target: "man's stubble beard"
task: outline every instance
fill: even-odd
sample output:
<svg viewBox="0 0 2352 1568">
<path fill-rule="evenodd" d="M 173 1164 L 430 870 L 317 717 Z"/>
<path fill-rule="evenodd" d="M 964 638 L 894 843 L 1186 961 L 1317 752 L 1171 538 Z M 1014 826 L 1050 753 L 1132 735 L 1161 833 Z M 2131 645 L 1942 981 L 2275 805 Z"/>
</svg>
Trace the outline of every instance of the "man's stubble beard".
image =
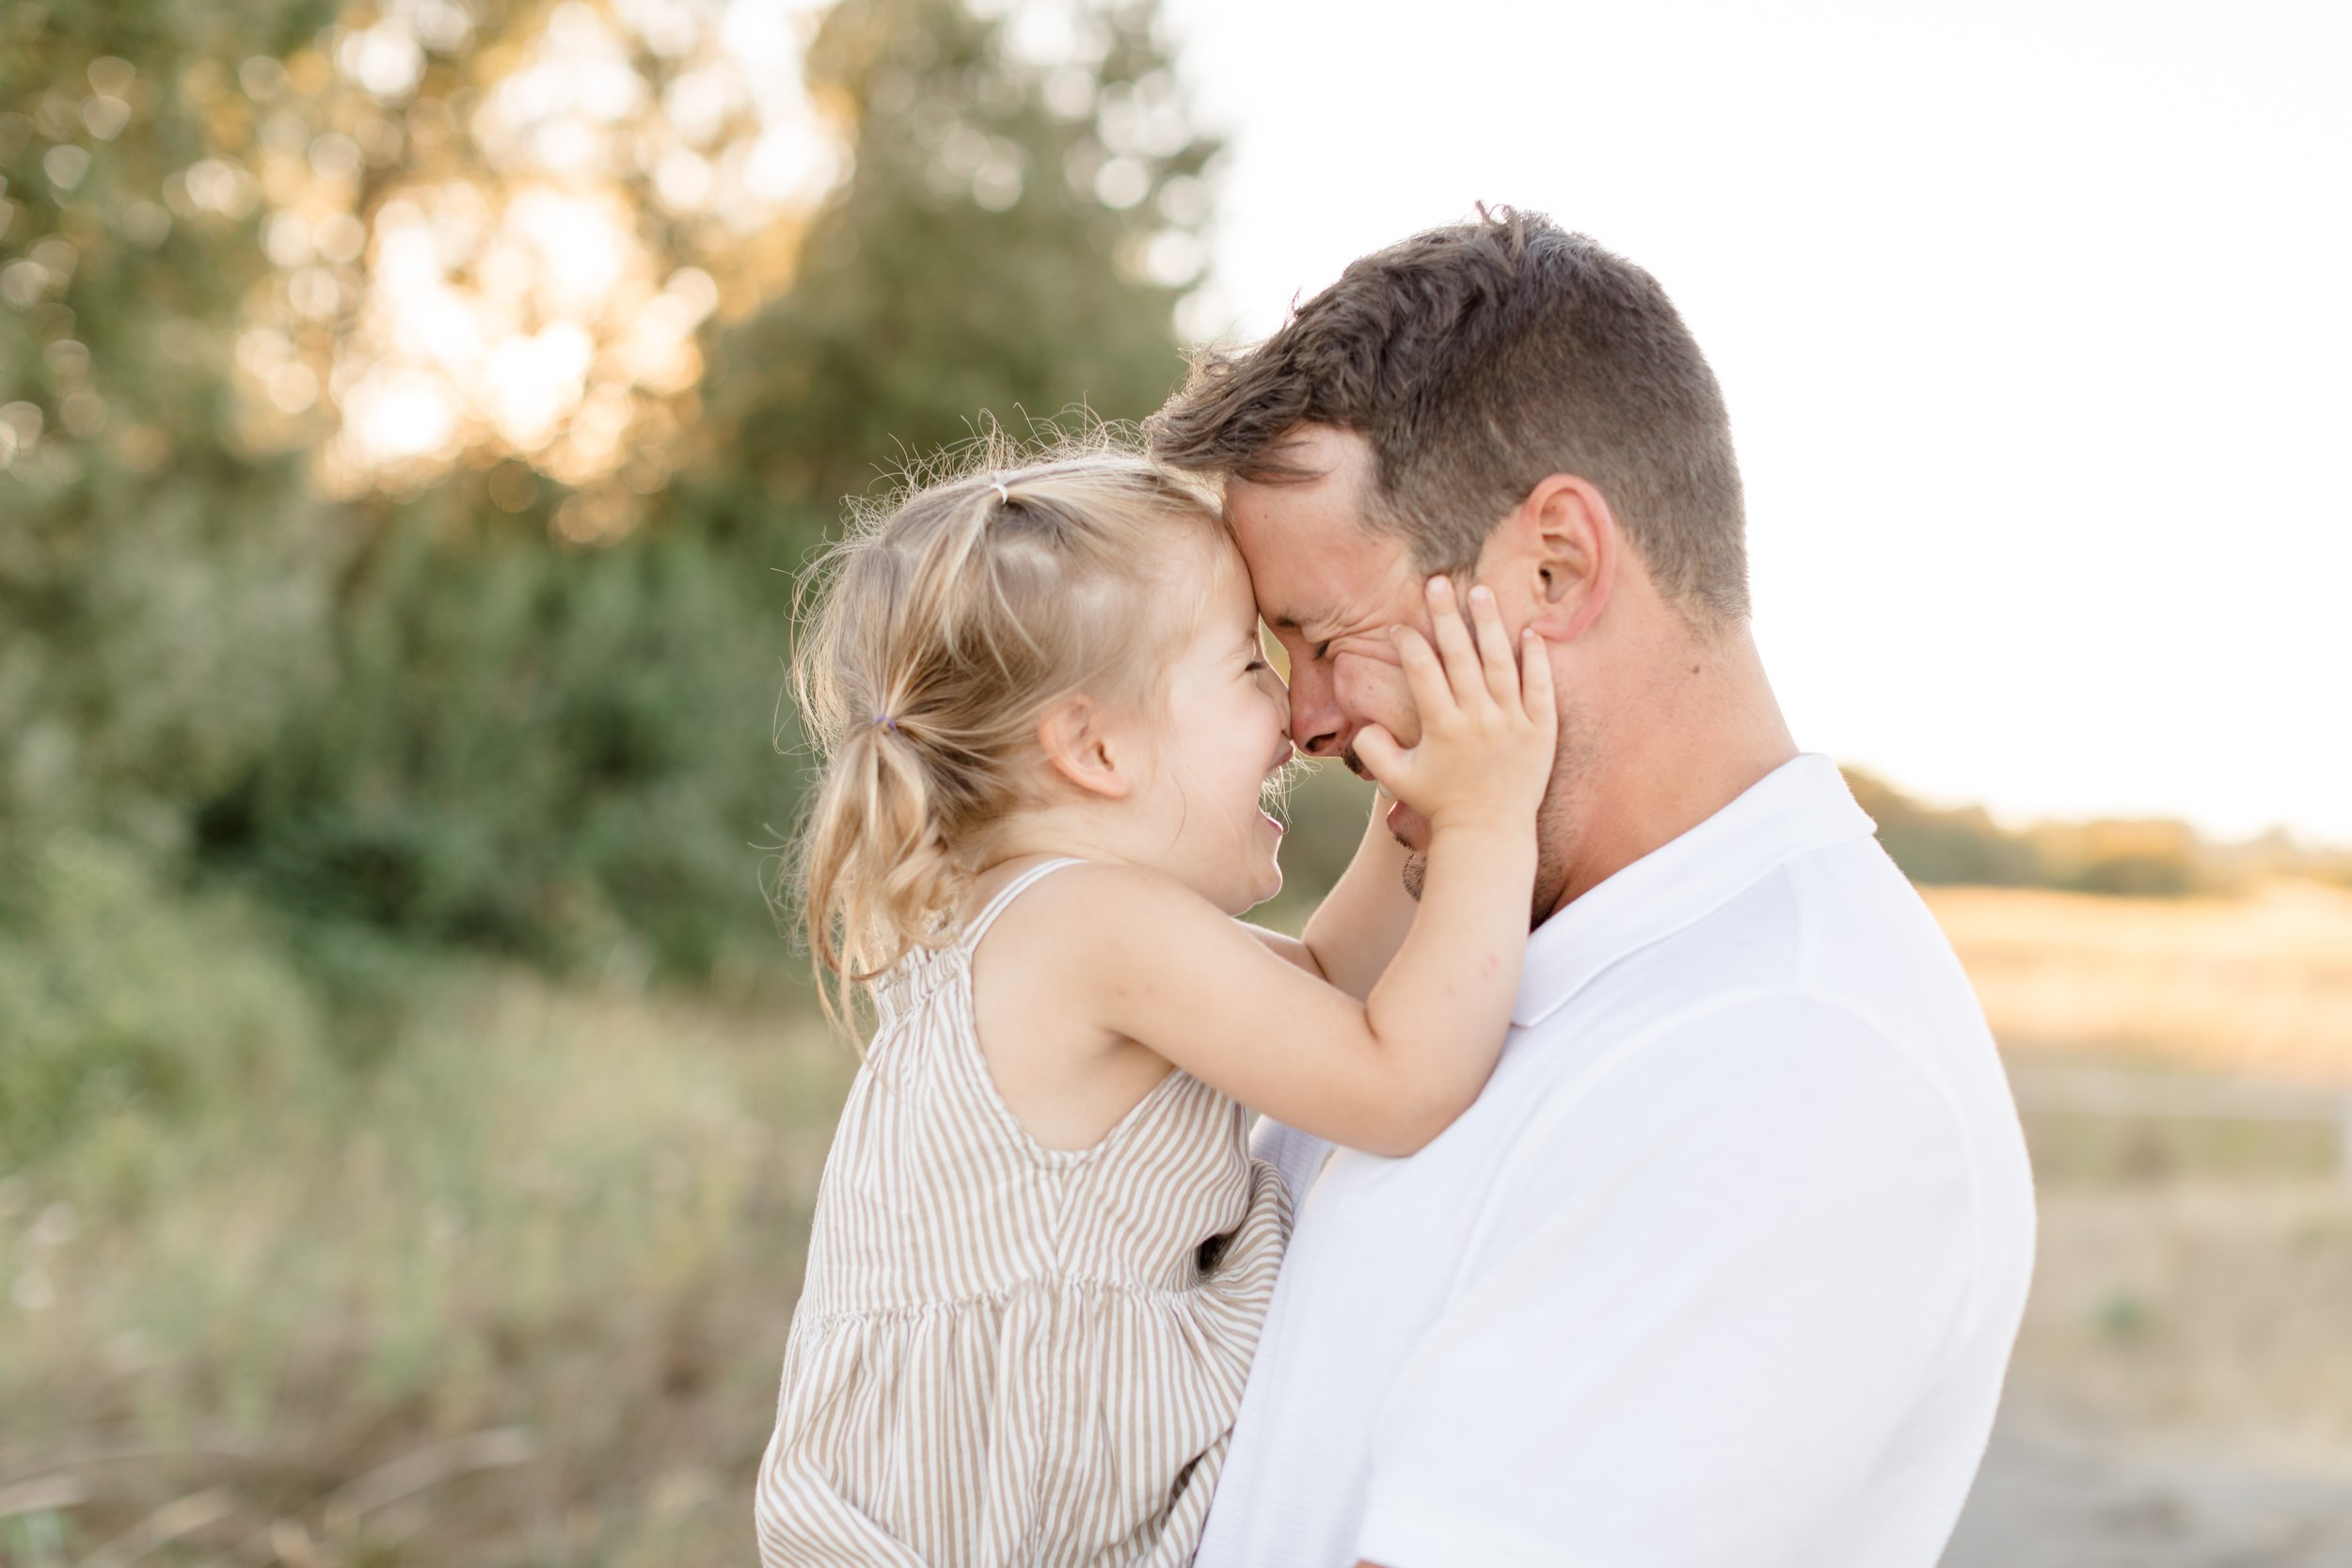
<svg viewBox="0 0 2352 1568">
<path fill-rule="evenodd" d="M 1541 926 L 1556 910 L 1570 879 L 1574 837 L 1573 814 L 1569 809 L 1581 778 L 1589 771 L 1595 749 L 1581 713 L 1561 712 L 1552 769 L 1536 811 L 1537 861 L 1530 912 L 1530 930 Z M 1405 891 L 1417 904 L 1423 895 L 1427 870 L 1427 851 L 1408 849 L 1400 878 Z"/>
</svg>

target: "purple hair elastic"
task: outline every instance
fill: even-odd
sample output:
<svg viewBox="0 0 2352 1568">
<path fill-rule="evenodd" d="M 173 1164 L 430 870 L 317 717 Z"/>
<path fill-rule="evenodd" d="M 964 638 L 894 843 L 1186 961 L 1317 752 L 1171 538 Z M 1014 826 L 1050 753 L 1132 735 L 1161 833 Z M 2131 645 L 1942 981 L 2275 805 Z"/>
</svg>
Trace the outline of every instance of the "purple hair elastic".
<svg viewBox="0 0 2352 1568">
<path fill-rule="evenodd" d="M 899 727 L 895 718 L 887 715 L 876 715 L 872 721 L 876 725 L 883 727 L 895 734 L 898 733 Z"/>
</svg>

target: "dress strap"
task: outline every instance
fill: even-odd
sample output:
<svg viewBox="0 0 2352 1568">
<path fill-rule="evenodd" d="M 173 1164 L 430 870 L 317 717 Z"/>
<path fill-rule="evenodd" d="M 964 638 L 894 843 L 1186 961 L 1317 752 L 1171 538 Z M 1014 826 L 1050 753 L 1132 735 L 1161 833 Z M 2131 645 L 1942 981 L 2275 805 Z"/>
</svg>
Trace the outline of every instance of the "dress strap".
<svg viewBox="0 0 2352 1568">
<path fill-rule="evenodd" d="M 1075 857 L 1058 857 L 1031 867 L 1017 876 L 998 891 L 966 927 L 960 940 L 960 944 L 968 952 L 975 947 L 996 919 L 1014 899 L 1047 875 L 1067 866 L 1087 863 L 1083 859 Z"/>
</svg>

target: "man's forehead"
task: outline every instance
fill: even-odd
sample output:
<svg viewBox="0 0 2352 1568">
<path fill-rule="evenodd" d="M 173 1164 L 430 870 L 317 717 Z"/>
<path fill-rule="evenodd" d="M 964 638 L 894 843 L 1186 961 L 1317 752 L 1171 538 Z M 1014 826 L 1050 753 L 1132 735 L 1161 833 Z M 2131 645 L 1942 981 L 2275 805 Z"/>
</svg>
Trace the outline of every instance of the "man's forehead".
<svg viewBox="0 0 2352 1568">
<path fill-rule="evenodd" d="M 1335 425 L 1306 422 L 1295 425 L 1269 444 L 1260 455 L 1259 462 L 1285 482 L 1311 483 L 1342 472 L 1351 476 L 1370 469 L 1372 454 L 1370 444 L 1359 432 Z"/>
<path fill-rule="evenodd" d="M 1411 580 L 1408 543 L 1399 535 L 1370 530 L 1352 517 L 1338 525 L 1285 527 L 1270 518 L 1252 549 L 1245 534 L 1244 553 L 1262 620 L 1277 632 L 1326 627 L 1371 610 L 1390 609 Z"/>
<path fill-rule="evenodd" d="M 1281 483 L 1310 483 L 1325 479 L 1345 464 L 1348 453 L 1346 447 L 1327 438 L 1327 433 L 1300 429 L 1274 441 L 1263 451 L 1262 462 L 1283 476 Z"/>
<path fill-rule="evenodd" d="M 1229 520 L 1245 535 L 1255 533 L 1267 546 L 1299 532 L 1314 536 L 1363 531 L 1365 520 L 1367 466 L 1360 437 L 1327 427 L 1300 425 L 1267 448 L 1249 470 L 1230 475 L 1225 483 L 1225 508 Z"/>
<path fill-rule="evenodd" d="M 1371 449 L 1360 434 L 1335 426 L 1302 424 L 1282 436 L 1265 451 L 1268 471 L 1256 478 L 1231 477 L 1226 486 L 1226 515 L 1248 567 L 1263 621 L 1277 632 L 1319 627 L 1389 599 L 1404 570 L 1407 541 L 1372 526 L 1366 511 Z"/>
</svg>

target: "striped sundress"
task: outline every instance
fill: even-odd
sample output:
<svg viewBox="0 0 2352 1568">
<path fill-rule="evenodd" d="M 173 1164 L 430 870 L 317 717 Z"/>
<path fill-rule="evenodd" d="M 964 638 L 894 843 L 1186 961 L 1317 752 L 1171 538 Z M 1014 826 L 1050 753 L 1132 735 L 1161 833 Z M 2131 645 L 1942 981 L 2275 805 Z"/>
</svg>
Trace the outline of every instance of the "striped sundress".
<svg viewBox="0 0 2352 1568">
<path fill-rule="evenodd" d="M 1248 1156 L 1243 1109 L 1200 1081 L 1172 1070 L 1096 1146 L 1073 1152 L 1040 1147 L 995 1091 L 976 1035 L 970 980 L 971 953 L 1004 907 L 1067 859 L 1030 868 L 1005 887 L 950 945 L 914 955 L 878 989 L 879 1025 L 843 1111 L 818 1194 L 804 1288 L 786 1352 L 777 1425 L 763 1460 L 755 1504 L 763 1568 L 1185 1565 L 1196 1547 L 1289 1230 L 1289 1201 L 1272 1167 Z"/>
</svg>

